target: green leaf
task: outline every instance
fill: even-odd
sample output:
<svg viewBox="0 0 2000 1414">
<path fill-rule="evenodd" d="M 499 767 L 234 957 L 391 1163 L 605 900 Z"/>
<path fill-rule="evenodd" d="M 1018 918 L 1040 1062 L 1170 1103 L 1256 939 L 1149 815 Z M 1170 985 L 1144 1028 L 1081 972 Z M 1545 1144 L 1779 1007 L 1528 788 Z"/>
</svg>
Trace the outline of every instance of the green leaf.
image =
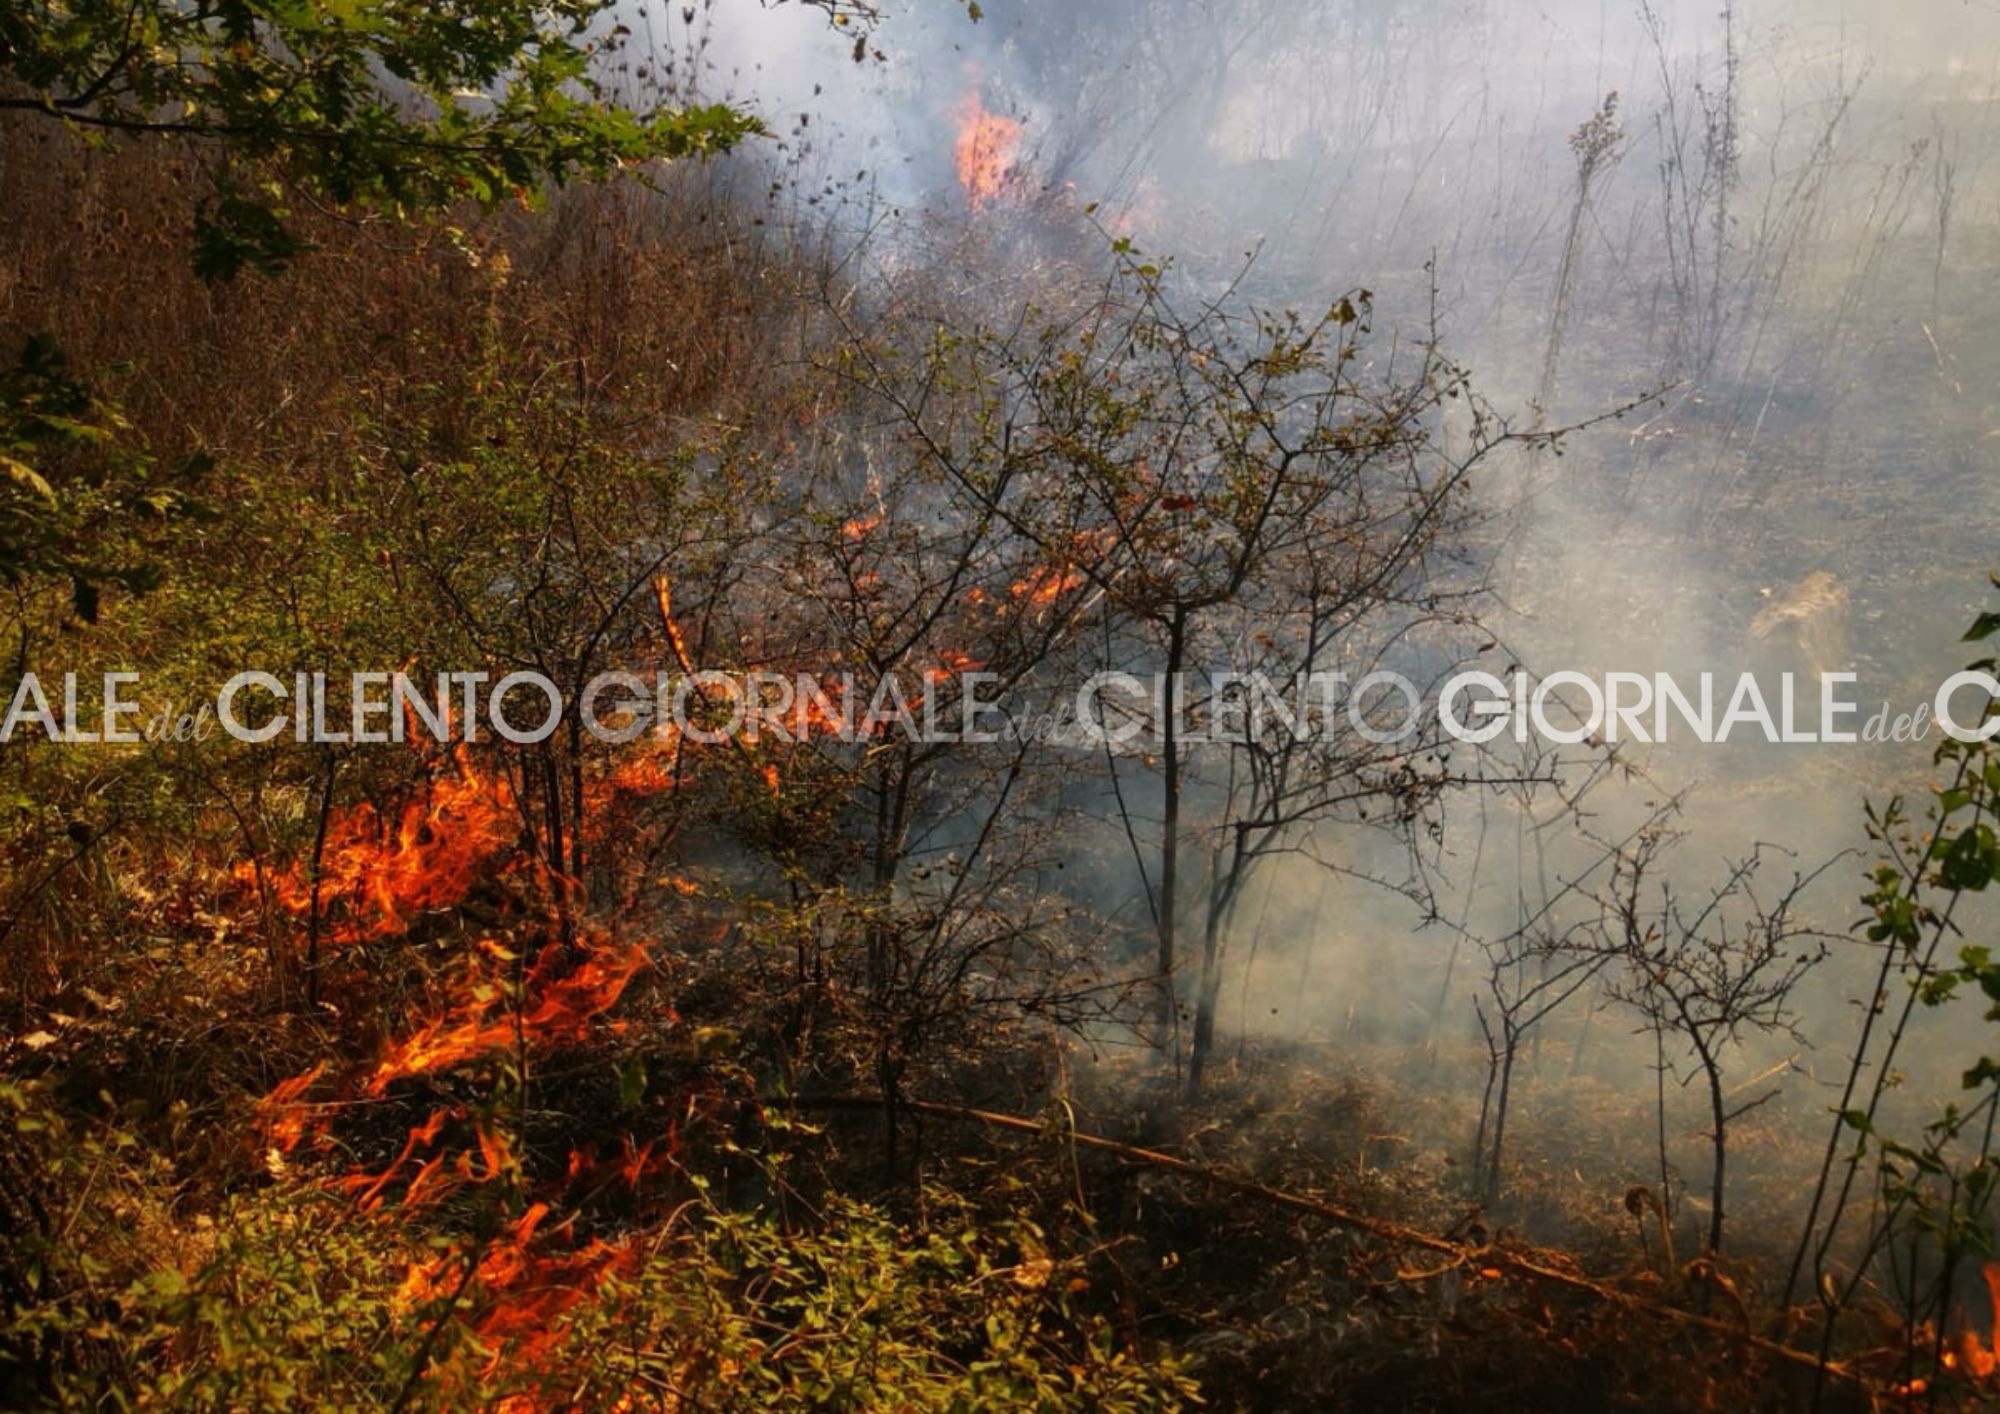
<svg viewBox="0 0 2000 1414">
<path fill-rule="evenodd" d="M 31 467 L 24 463 L 0 454 L 0 469 L 4 469 L 8 479 L 39 498 L 52 507 L 58 503 L 56 493 L 47 481 Z"/>
<path fill-rule="evenodd" d="M 619 1107 L 624 1110 L 634 1110 L 642 1104 L 648 1088 L 649 1078 L 643 1059 L 636 1056 L 618 1069 L 618 1087 Z"/>
<path fill-rule="evenodd" d="M 195 214 L 194 273 L 207 284 L 226 283 L 248 266 L 267 278 L 280 274 L 297 258 L 314 247 L 287 227 L 282 216 L 268 205 L 225 192 L 217 201 L 202 204 Z"/>
<path fill-rule="evenodd" d="M 1940 882 L 1944 888 L 1955 891 L 1981 892 L 1993 881 L 2000 866 L 2000 844 L 1990 827 L 1980 824 L 1964 831 L 1945 849 L 1940 868 Z"/>
<path fill-rule="evenodd" d="M 1973 1067 L 1964 1072 L 1962 1079 L 1963 1089 L 1973 1089 L 1985 1084 L 2000 1080 L 2000 1062 L 1990 1057 L 1982 1057 Z"/>
</svg>

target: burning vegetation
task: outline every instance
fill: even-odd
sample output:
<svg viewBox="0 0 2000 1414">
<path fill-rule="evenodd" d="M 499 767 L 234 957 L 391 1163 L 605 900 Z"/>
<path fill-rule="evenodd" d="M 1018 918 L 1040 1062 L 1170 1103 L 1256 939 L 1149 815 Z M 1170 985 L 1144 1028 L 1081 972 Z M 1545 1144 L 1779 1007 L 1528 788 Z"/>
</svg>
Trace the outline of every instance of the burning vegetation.
<svg viewBox="0 0 2000 1414">
<path fill-rule="evenodd" d="M 756 127 L 673 87 L 718 62 L 693 8 L 640 69 L 622 25 L 584 47 L 508 0 L 475 32 L 412 12 L 408 53 L 275 10 L 232 39 L 142 0 L 0 65 L 0 426 L 0 585 L 11 596 L 5 698 L 32 672 L 139 670 L 164 729 L 127 742 L 0 733 L 0 1396 L 15 1408 L 607 1411 L 742 1409 L 1968 1411 L 2000 1406 L 2000 1063 L 1987 1057 L 2000 978 L 1983 901 L 2000 875 L 2000 746 L 1955 740 L 1867 775 L 1823 757 L 1737 758 L 1715 783 L 1668 749 L 1641 757 L 1559 696 L 1560 740 L 1502 732 L 1475 748 L 1380 686 L 1474 669 L 1546 685 L 1553 632 L 1616 648 L 1688 638 L 1813 681 L 1958 637 L 1964 586 L 1896 612 L 1856 546 L 1798 542 L 1753 559 L 1775 589 L 1715 581 L 1686 546 L 1871 503 L 1768 450 L 1830 412 L 1853 330 L 1911 324 L 1881 291 L 1929 288 L 1921 380 L 1943 427 L 2000 420 L 1970 405 L 1977 350 L 1946 292 L 1965 221 L 1956 112 L 1873 171 L 1848 143 L 1849 83 L 1758 137 L 1734 6 L 1714 50 L 1683 54 L 1654 4 L 1636 7 L 1654 93 L 1588 94 L 1564 132 L 1447 103 L 1425 75 L 1482 49 L 1430 5 L 1203 6 L 1223 32 L 1185 44 L 1126 6 L 973 6 L 991 79 L 922 103 L 935 223 L 871 213 L 852 247 L 830 185 L 806 180 L 806 120 L 768 152 L 722 155 Z M 210 673 L 394 665 L 553 685 L 548 729 L 386 742 L 201 733 Z M 1451 354 L 1459 312 L 1493 305 L 1491 343 L 1517 408 Z M 815 5 L 893 80 L 907 72 L 870 6 Z M 602 90 L 670 93 L 656 110 L 584 103 L 574 74 L 625 61 Z M 1554 174 L 1540 194 L 1483 184 L 1526 149 Z M 1677 567 L 1639 586 L 1607 527 Z M 1464 162 L 1405 128 L 1476 123 Z M 1303 699 L 1260 687 L 1325 681 L 1354 691 Z"/>
<path fill-rule="evenodd" d="M 1024 132 L 1020 121 L 989 112 L 976 88 L 962 99 L 955 113 L 956 127 L 953 150 L 958 179 L 968 205 L 974 212 L 1000 201 L 1015 184 L 1017 153 Z"/>
</svg>

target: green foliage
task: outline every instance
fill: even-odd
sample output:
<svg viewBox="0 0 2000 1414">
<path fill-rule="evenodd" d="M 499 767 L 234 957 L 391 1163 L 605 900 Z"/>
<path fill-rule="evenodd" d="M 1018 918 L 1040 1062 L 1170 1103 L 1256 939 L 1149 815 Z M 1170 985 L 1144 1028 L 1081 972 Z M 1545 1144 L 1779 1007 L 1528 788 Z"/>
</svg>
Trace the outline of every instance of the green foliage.
<svg viewBox="0 0 2000 1414">
<path fill-rule="evenodd" d="M 864 1203 L 835 1199 L 812 1229 L 786 1223 L 774 1209 L 734 1213 L 700 1200 L 692 1224 L 631 1242 L 631 1258 L 589 1275 L 570 1300 L 548 1301 L 568 1277 L 510 1282 L 523 1258 L 505 1248 L 501 1211 L 468 1211 L 465 1234 L 434 1233 L 293 1180 L 233 1199 L 177 1237 L 177 1255 L 94 1273 L 94 1285 L 46 1283 L 0 1323 L 0 1355 L 37 1353 L 52 1372 L 38 1402 L 48 1407 L 213 1410 L 302 1407 L 349 1410 L 485 1407 L 610 1409 L 629 1395 L 644 1409 L 1170 1410 L 1194 1402 L 1195 1390 L 1176 1358 L 1142 1361 L 1078 1305 L 1086 1286 L 1030 1223 L 987 1224 L 945 1192 L 928 1194 L 926 1223 L 913 1228 Z M 55 1129 L 76 1173 L 103 1165 Z M 54 1123 L 11 1089 L 21 1122 Z M 534 1321 L 495 1320 L 511 1302 L 526 1302 Z M 104 1194 L 77 1193 L 78 1212 L 95 1216 Z"/>
<path fill-rule="evenodd" d="M 602 1315 L 605 1337 L 630 1336 L 630 1321 L 662 1308 L 661 1287 L 680 1294 L 664 1306 L 699 1313 L 700 1353 L 682 1368 L 701 1371 L 713 1407 L 736 1409 L 1125 1410 L 1176 1408 L 1193 1400 L 1195 1390 L 1177 1358 L 1143 1361 L 1119 1345 L 1108 1325 L 1078 1307 L 1086 1287 L 1072 1264 L 1052 1256 L 1042 1233 L 1025 1220 L 990 1225 L 946 1191 L 932 1191 L 923 1227 L 913 1228 L 866 1204 L 838 1198 L 817 1233 L 788 1228 L 769 1214 L 712 1214 L 698 1242 L 698 1259 L 651 1263 L 636 1278 L 624 1281 Z M 621 1372 L 615 1359 L 607 1362 L 607 1395 L 644 1379 L 636 1368 Z"/>
<path fill-rule="evenodd" d="M 436 209 L 467 198 L 485 205 L 628 163 L 722 151 L 762 129 L 754 118 L 726 106 L 637 109 L 606 99 L 599 62 L 627 36 L 609 0 L 192 0 L 31 0 L 0 9 L 0 77 L 12 91 L 0 107 L 38 113 L 88 130 L 135 135 L 178 135 L 221 142 L 232 154 L 269 165 L 314 198 L 401 213 Z M 301 250 L 274 192 L 225 193 L 198 218 L 197 268 L 205 279 L 227 279 L 246 265 L 268 273 Z"/>
<path fill-rule="evenodd" d="M 157 478 L 121 413 L 71 374 L 53 340 L 39 335 L 27 339 L 15 364 L 0 370 L 0 584 L 17 585 L 33 575 L 55 576 L 68 580 L 73 611 L 83 622 L 97 621 L 101 586 L 111 583 L 134 591 L 154 587 L 159 573 L 143 559 L 134 534 L 142 524 L 194 509 L 186 487 L 209 467 L 205 458 L 189 461 L 175 478 Z"/>
<path fill-rule="evenodd" d="M 1866 1104 L 1842 1102 L 1820 1180 L 1825 1195 L 1842 1136 L 1851 1137 L 1829 1223 L 1817 1240 L 1809 1224 L 1794 1264 L 1795 1275 L 1809 1249 L 1820 1266 L 1820 1289 L 1831 1307 L 1849 1303 L 1877 1258 L 1911 1330 L 1924 1336 L 1913 1343 L 1909 1375 L 1945 1379 L 1942 1340 L 1951 1313 L 1953 1273 L 1965 1263 L 1992 1257 L 1992 1209 L 2000 1183 L 2000 1057 L 1980 1056 L 1959 1076 L 1968 1101 L 1946 1104 L 1913 1139 L 1898 1137 L 1882 1102 L 1902 1080 L 1897 1058 L 1915 1019 L 1973 993 L 1987 999 L 1986 1021 L 2000 1021 L 2000 967 L 1989 945 L 1958 942 L 1973 912 L 1970 896 L 1985 892 L 2000 875 L 2000 749 L 1991 742 L 1963 742 L 1947 737 L 1935 754 L 1944 779 L 1921 822 L 1913 823 L 1898 800 L 1868 814 L 1870 832 L 1885 855 L 1870 874 L 1865 937 L 1883 948 L 1879 985 L 1851 1064 L 1848 1096 L 1865 1093 Z M 1858 1171 L 1871 1152 L 1876 1197 L 1862 1259 L 1843 1289 L 1825 1268 L 1826 1258 Z M 1982 642 L 2000 632 L 2000 615 L 1980 614 L 1965 641 Z M 1857 1087 L 1864 1062 L 1875 1077 L 1864 1092 Z M 1907 986 L 1893 1001 L 1888 983 L 1899 975 Z M 1869 1048 L 1876 1031 L 1887 1033 L 1878 1048 Z"/>
<path fill-rule="evenodd" d="M 1875 918 L 1868 936 L 1914 952 L 1927 934 L 1947 926 L 1961 895 L 1983 893 L 2000 877 L 2000 838 L 1993 825 L 2000 817 L 2000 753 L 1991 742 L 1961 742 L 1947 737 L 1937 752 L 1939 764 L 1955 767 L 1951 784 L 1935 789 L 1920 867 L 1913 870 L 1885 862 L 1875 873 L 1876 888 L 1866 896 Z M 1979 992 L 1990 1002 L 1985 1019 L 2000 1022 L 2000 964 L 1989 947 L 1970 943 L 1958 950 L 1956 966 L 1927 961 L 1914 976 L 1918 999 L 1927 1007 L 1943 1006 L 1968 989 Z M 1968 1091 L 2000 1081 L 2000 1059 L 1985 1056 L 1965 1072 L 1963 1082 Z M 2000 615 L 1981 613 L 1965 636 L 1966 642 L 1981 642 L 2000 634 Z M 1899 809 L 1893 805 L 1875 825 L 1880 836 L 1900 823 Z"/>
<path fill-rule="evenodd" d="M 261 276 L 275 277 L 312 246 L 285 224 L 285 211 L 225 189 L 212 201 L 198 206 L 194 221 L 193 269 L 204 282 L 215 283 L 230 279 L 246 265 Z"/>
</svg>

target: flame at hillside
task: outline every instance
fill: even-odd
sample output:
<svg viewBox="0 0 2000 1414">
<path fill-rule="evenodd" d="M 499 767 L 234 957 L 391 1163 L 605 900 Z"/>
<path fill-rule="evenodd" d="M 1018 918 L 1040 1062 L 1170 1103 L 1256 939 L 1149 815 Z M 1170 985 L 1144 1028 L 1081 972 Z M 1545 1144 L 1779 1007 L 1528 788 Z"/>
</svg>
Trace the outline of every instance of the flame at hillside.
<svg viewBox="0 0 2000 1414">
<path fill-rule="evenodd" d="M 1010 185 L 1015 167 L 1016 154 L 1023 131 L 1019 121 L 990 113 L 976 90 L 962 99 L 957 112 L 957 132 L 954 149 L 958 179 L 972 210 L 981 210 L 1002 196 Z"/>
<path fill-rule="evenodd" d="M 309 860 L 301 860 L 268 876 L 272 895 L 284 911 L 301 918 L 318 908 L 347 914 L 331 935 L 337 945 L 377 941 L 405 933 L 417 916 L 459 903 L 482 873 L 516 850 L 520 831 L 518 812 L 507 780 L 478 770 L 462 750 L 453 755 L 452 768 L 389 817 L 365 802 L 335 813 L 329 824 L 317 877 Z M 240 883 L 255 885 L 256 865 L 246 861 L 235 869 Z"/>
<path fill-rule="evenodd" d="M 635 947 L 591 949 L 578 966 L 568 967 L 568 949 L 555 943 L 545 949 L 529 974 L 526 1003 L 510 1013 L 498 986 L 477 975 L 449 1007 L 391 1046 L 367 1083 L 367 1092 L 379 1098 L 394 1081 L 454 1066 L 483 1055 L 530 1041 L 551 1044 L 580 1041 L 587 1033 L 590 1022 L 616 1004 L 629 982 L 649 962 L 643 950 Z M 490 942 L 480 951 L 508 966 L 512 960 Z"/>
<path fill-rule="evenodd" d="M 449 1101 L 426 1105 L 386 1165 L 350 1165 L 322 1180 L 327 1190 L 349 1198 L 357 1211 L 401 1224 L 483 1193 L 533 1192 L 536 1196 L 519 1218 L 488 1240 L 456 1240 L 410 1262 L 394 1301 L 414 1319 L 438 1320 L 440 1310 L 456 1313 L 483 1359 L 466 1368 L 443 1362 L 423 1374 L 446 1405 L 465 1401 L 467 1376 L 525 1386 L 492 1406 L 524 1413 L 572 1407 L 539 1386 L 534 1364 L 564 1339 L 568 1322 L 638 1261 L 640 1247 L 633 1236 L 583 1238 L 575 1230 L 574 1209 L 591 1187 L 619 1180 L 636 1196 L 649 1176 L 674 1162 L 672 1132 L 643 1139 L 622 1131 L 614 1158 L 600 1161 L 592 1144 L 572 1147 L 564 1175 L 537 1177 L 517 1138 L 476 1105 Z M 280 1084 L 259 1106 L 269 1146 L 265 1164 L 274 1177 L 285 1177 L 302 1147 L 322 1161 L 343 1151 L 335 1122 L 361 1115 L 357 1103 L 392 1101 L 391 1086 L 504 1055 L 523 1068 L 529 1059 L 622 1035 L 630 1022 L 608 1016 L 652 961 L 646 948 L 588 936 L 571 945 L 551 940 L 530 964 L 491 938 L 466 951 L 457 969 L 436 979 L 430 1018 L 389 1044 L 371 1069 L 349 1072 L 316 1104 L 308 1094 L 330 1073 L 327 1061 Z M 672 1008 L 656 1004 L 651 1017 L 671 1025 Z M 409 1099 L 444 1093 L 421 1085 Z M 545 1222 L 553 1210 L 569 1214 L 558 1222 Z"/>
<path fill-rule="evenodd" d="M 563 1317 L 596 1294 L 609 1277 L 632 1269 L 638 1254 L 633 1243 L 595 1240 L 567 1250 L 536 1241 L 550 1208 L 539 1201 L 531 1206 L 509 1229 L 475 1256 L 470 1282 L 461 1276 L 468 1255 L 456 1247 L 410 1265 L 396 1301 L 409 1312 L 464 1300 L 475 1313 L 470 1327 L 490 1352 L 487 1374 L 500 1366 L 503 1358 L 525 1366 L 556 1344 Z M 522 1413 L 551 1406 L 531 1396 L 517 1395 L 500 1407 Z"/>
</svg>

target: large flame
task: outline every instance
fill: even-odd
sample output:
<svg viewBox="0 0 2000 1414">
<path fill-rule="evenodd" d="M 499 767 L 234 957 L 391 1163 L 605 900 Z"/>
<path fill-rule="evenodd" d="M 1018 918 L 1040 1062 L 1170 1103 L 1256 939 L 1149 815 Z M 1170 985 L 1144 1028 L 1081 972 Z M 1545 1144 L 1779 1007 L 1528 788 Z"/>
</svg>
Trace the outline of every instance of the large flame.
<svg viewBox="0 0 2000 1414">
<path fill-rule="evenodd" d="M 1013 174 L 1016 152 L 1023 132 L 1019 121 L 989 113 L 976 89 L 961 101 L 957 115 L 957 132 L 954 149 L 959 181 L 973 210 L 985 207 L 1003 194 Z"/>
<path fill-rule="evenodd" d="M 480 767 L 462 741 L 431 763 L 430 778 L 412 800 L 385 811 L 366 801 L 336 810 L 328 819 L 316 874 L 307 856 L 262 874 L 256 861 L 243 861 L 233 870 L 238 882 L 253 889 L 262 881 L 277 905 L 296 919 L 317 913 L 329 923 L 325 936 L 336 946 L 379 942 L 406 934 L 420 917 L 459 906 L 480 882 L 504 873 L 530 872 L 544 889 L 573 888 L 525 848 L 523 812 L 505 773 Z M 618 806 L 632 798 L 659 795 L 679 788 L 684 769 L 680 736 L 668 724 L 657 725 L 607 769 L 594 771 L 584 783 L 583 814 L 586 834 L 595 840 L 619 828 Z M 670 588 L 663 575 L 654 584 L 666 649 L 682 672 L 694 671 L 688 646 L 674 620 Z"/>
<path fill-rule="evenodd" d="M 485 1373 L 491 1375 L 504 1365 L 515 1370 L 528 1370 L 560 1340 L 565 1316 L 597 1294 L 610 1277 L 633 1268 L 639 1251 L 630 1239 L 611 1243 L 600 1239 L 573 1246 L 564 1225 L 545 1230 L 550 1205 L 538 1201 L 486 1246 L 468 1251 L 458 1245 L 409 1266 L 395 1301 L 406 1312 L 442 1304 L 473 1311 L 469 1324 L 480 1344 L 489 1352 Z M 565 1407 L 534 1396 L 517 1393 L 494 1407 L 516 1414 Z M 461 1398 L 469 1391 L 440 1390 L 448 1398 Z"/>
<path fill-rule="evenodd" d="M 380 944 L 406 934 L 424 916 L 447 914 L 486 925 L 476 944 L 452 941 L 444 966 L 417 965 L 423 950 L 407 949 L 399 987 L 424 998 L 368 1059 L 345 1067 L 327 1060 L 275 1086 L 257 1109 L 265 1169 L 280 1181 L 304 1171 L 309 1158 L 333 1168 L 323 1186 L 379 1220 L 408 1225 L 484 1194 L 520 1215 L 482 1240 L 459 1239 L 410 1260 L 396 1300 L 415 1319 L 437 1321 L 439 1306 L 462 1320 L 482 1363 L 470 1370 L 444 1361 L 424 1374 L 444 1406 L 467 1406 L 493 1376 L 529 1390 L 487 1404 L 512 1414 L 571 1408 L 537 1366 L 555 1350 L 578 1311 L 603 1298 L 609 1281 L 636 1265 L 638 1239 L 577 1233 L 578 1204 L 618 1183 L 637 1196 L 653 1176 L 678 1164 L 677 1122 L 661 1133 L 621 1131 L 602 1159 L 593 1144 L 577 1143 L 561 1178 L 491 1111 L 448 1095 L 464 1088 L 429 1079 L 462 1066 L 517 1064 L 632 1034 L 633 1019 L 611 1015 L 653 963 L 652 954 L 577 912 L 581 894 L 540 859 L 508 775 L 460 748 L 425 760 L 427 780 L 407 804 L 343 806 L 326 818 L 317 871 L 307 858 L 260 872 L 246 863 L 236 873 L 295 918 L 316 912 L 333 944 Z M 686 744 L 672 732 L 653 732 L 616 762 L 595 762 L 582 784 L 583 833 L 593 842 L 616 839 L 631 799 L 677 788 Z M 397 1137 L 363 1165 L 351 1161 L 347 1119 L 416 1104 Z M 677 626 L 665 578 L 655 583 L 661 626 L 656 666 L 691 671 L 694 654 Z M 525 881 L 529 886 L 498 921 L 468 902 L 488 883 Z M 670 874 L 654 881 L 679 901 L 700 898 L 699 883 Z M 671 1026 L 673 1009 L 649 997 L 648 1015 Z"/>
<path fill-rule="evenodd" d="M 340 945 L 376 941 L 402 934 L 423 913 L 454 906 L 466 897 L 484 869 L 517 846 L 521 823 L 508 782 L 477 770 L 462 749 L 452 757 L 452 768 L 388 818 L 366 802 L 336 813 L 328 826 L 316 891 L 323 916 L 340 915 L 330 937 Z M 312 910 L 315 890 L 310 862 L 302 860 L 269 875 L 272 896 L 285 911 L 301 918 Z M 242 882 L 255 883 L 255 866 L 246 862 L 235 871 Z"/>
<path fill-rule="evenodd" d="M 284 1157 L 309 1136 L 325 1142 L 335 1113 L 359 1100 L 382 1101 L 393 1082 L 508 1050 L 531 1051 L 578 1044 L 598 1030 L 616 1034 L 626 1023 L 604 1019 L 648 960 L 644 950 L 587 937 L 576 944 L 550 943 L 526 969 L 502 946 L 489 942 L 470 952 L 447 983 L 435 1017 L 394 1043 L 344 1100 L 314 1106 L 306 1095 L 329 1071 L 324 1063 L 279 1085 L 262 1104 L 273 1177 L 288 1172 Z M 610 1278 L 631 1268 L 640 1252 L 634 1238 L 578 1240 L 570 1218 L 550 1223 L 551 1202 L 537 1198 L 509 1225 L 485 1243 L 458 1241 L 410 1263 L 396 1298 L 399 1306 L 428 1320 L 439 1305 L 461 1313 L 486 1359 L 478 1378 L 527 1376 L 533 1388 L 535 1363 L 560 1341 L 573 1311 L 599 1297 Z M 418 1212 L 435 1212 L 452 1195 L 509 1190 L 531 1166 L 508 1132 L 466 1102 L 430 1107 L 426 1118 L 410 1126 L 391 1160 L 380 1169 L 350 1168 L 328 1182 L 361 1210 L 405 1221 Z M 616 1158 L 601 1162 L 587 1147 L 571 1153 L 566 1179 L 540 1185 L 551 1199 L 616 1180 L 636 1191 L 653 1171 L 673 1161 L 671 1132 L 641 1144 L 623 1133 Z M 570 1407 L 537 1394 L 518 1394 L 495 1406 L 528 1414 Z M 438 1397 L 454 1407 L 472 1396 L 439 1370 Z M 519 980 L 510 990 L 502 979 L 518 968 Z"/>
</svg>

